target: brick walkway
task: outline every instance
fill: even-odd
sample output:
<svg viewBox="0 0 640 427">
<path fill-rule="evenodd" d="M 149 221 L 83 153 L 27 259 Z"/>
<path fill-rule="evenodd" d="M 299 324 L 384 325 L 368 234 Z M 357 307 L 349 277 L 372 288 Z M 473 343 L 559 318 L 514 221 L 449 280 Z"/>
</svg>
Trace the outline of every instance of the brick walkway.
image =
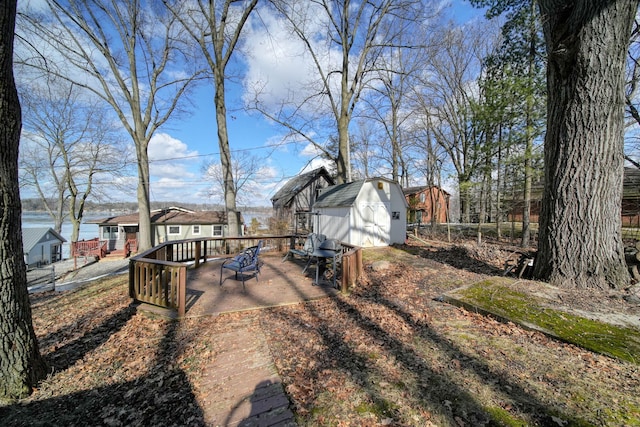
<svg viewBox="0 0 640 427">
<path fill-rule="evenodd" d="M 258 323 L 257 316 L 248 315 L 240 318 L 226 333 L 212 337 L 211 344 L 217 354 L 203 374 L 208 392 L 202 405 L 207 426 L 269 426 L 288 427 L 297 425 L 279 376 L 269 352 L 267 341 Z M 223 260 L 211 260 L 199 268 L 188 270 L 187 287 L 187 317 L 195 317 L 256 309 L 296 303 L 334 295 L 340 291 L 331 286 L 331 281 L 323 281 L 320 286 L 313 285 L 315 267 L 311 267 L 305 276 L 301 273 L 305 263 L 299 259 L 282 262 L 282 254 L 266 254 L 260 258 L 264 261 L 258 281 L 250 277 L 244 291 L 240 281 L 234 280 L 233 273 L 223 272 L 223 286 L 220 286 L 220 265 Z M 116 263 L 101 261 L 74 273 L 77 277 L 94 275 L 107 269 L 117 270 L 123 267 Z M 156 308 L 144 305 L 148 310 L 157 312 Z"/>
<path fill-rule="evenodd" d="M 229 328 L 230 332 L 216 336 L 212 346 L 216 351 L 216 357 L 206 369 L 204 380 L 208 385 L 203 409 L 207 426 L 297 426 L 293 414 L 289 408 L 289 402 L 270 354 L 267 341 L 258 323 L 257 316 L 248 315 L 240 318 Z M 233 273 L 223 272 L 224 285 L 220 286 L 220 261 L 208 262 L 206 266 L 190 271 L 188 278 L 188 294 L 195 297 L 188 305 L 187 316 L 216 315 L 227 312 L 252 310 L 286 304 L 294 304 L 303 301 L 335 295 L 338 291 L 330 286 L 330 281 L 318 286 L 313 285 L 314 266 L 307 275 L 300 274 L 304 263 L 300 260 L 282 262 L 282 255 L 266 254 L 262 258 L 264 264 L 258 281 L 252 278 L 247 281 L 245 292 L 240 282 L 233 279 Z"/>
<path fill-rule="evenodd" d="M 293 414 L 289 409 L 289 402 L 269 353 L 267 342 L 259 327 L 257 317 L 248 316 L 238 321 L 231 332 L 216 336 L 217 357 L 206 369 L 205 380 L 210 384 L 203 408 L 207 425 L 216 426 L 296 426 Z"/>
</svg>

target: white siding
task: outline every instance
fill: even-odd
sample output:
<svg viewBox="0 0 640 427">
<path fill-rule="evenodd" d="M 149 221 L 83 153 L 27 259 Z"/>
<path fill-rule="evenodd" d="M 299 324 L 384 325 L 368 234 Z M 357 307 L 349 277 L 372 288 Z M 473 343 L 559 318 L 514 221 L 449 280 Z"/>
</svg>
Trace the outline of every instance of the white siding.
<svg viewBox="0 0 640 427">
<path fill-rule="evenodd" d="M 391 214 L 390 233 L 390 244 L 402 244 L 406 241 L 407 215 L 407 211 L 406 200 L 400 188 L 398 187 L 399 191 L 395 191 L 392 193 L 391 204 L 392 208 L 390 210 Z"/>
<path fill-rule="evenodd" d="M 56 241 L 45 241 L 37 243 L 25 257 L 25 263 L 30 266 L 43 265 L 52 263 L 52 253 L 56 244 L 61 245 L 60 241 L 54 240 Z"/>
<path fill-rule="evenodd" d="M 404 243 L 406 238 L 406 219 L 407 203 L 399 184 L 383 179 L 372 179 L 365 182 L 352 206 L 348 207 L 325 207 L 316 209 L 320 214 L 318 232 L 326 235 L 330 238 L 335 238 L 347 243 L 363 247 L 384 246 L 397 243 Z"/>
<path fill-rule="evenodd" d="M 318 226 L 317 233 L 326 235 L 328 237 L 326 238 L 337 239 L 344 242 L 349 242 L 350 218 L 350 208 L 324 208 L 317 210 L 320 214 L 318 217 Z"/>
</svg>

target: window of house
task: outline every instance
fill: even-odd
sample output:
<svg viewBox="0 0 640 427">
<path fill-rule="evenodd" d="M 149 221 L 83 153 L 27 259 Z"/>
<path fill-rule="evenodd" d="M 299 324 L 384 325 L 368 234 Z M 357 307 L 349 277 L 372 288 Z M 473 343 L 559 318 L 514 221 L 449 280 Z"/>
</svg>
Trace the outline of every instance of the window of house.
<svg viewBox="0 0 640 427">
<path fill-rule="evenodd" d="M 392 213 L 392 219 L 395 220 L 399 220 L 400 218 L 400 212 L 394 211 Z"/>
<path fill-rule="evenodd" d="M 103 226 L 102 229 L 102 240 L 117 240 L 118 236 L 118 227 L 116 226 Z"/>
<path fill-rule="evenodd" d="M 425 193 L 421 193 L 420 196 L 420 201 L 421 203 L 425 203 L 426 197 Z"/>
<path fill-rule="evenodd" d="M 193 225 L 192 228 L 192 234 L 195 235 L 200 235 L 201 231 L 200 225 Z"/>
<path fill-rule="evenodd" d="M 171 235 L 177 235 L 181 234 L 181 226 L 177 225 L 170 225 L 168 228 L 168 234 Z"/>
<path fill-rule="evenodd" d="M 223 236 L 223 226 L 221 225 L 213 225 L 213 237 L 219 237 Z"/>
</svg>

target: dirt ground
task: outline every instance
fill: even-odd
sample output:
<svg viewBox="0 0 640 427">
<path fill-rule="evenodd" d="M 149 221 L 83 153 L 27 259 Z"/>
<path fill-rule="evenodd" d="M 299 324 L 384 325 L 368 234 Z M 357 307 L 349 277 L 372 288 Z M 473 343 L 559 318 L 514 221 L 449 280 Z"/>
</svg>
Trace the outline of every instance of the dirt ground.
<svg viewBox="0 0 640 427">
<path fill-rule="evenodd" d="M 214 378 L 207 376 L 206 368 L 223 353 L 225 336 L 247 321 L 263 334 L 298 426 L 472 426 L 519 425 L 546 426 L 640 426 L 640 367 L 549 338 L 543 335 L 438 301 L 441 294 L 492 276 L 502 276 L 505 262 L 519 250 L 504 244 L 457 242 L 453 244 L 424 238 L 399 247 L 364 251 L 365 277 L 350 293 L 292 305 L 189 319 L 177 322 L 142 314 L 130 307 L 126 279 L 115 277 L 75 291 L 32 295 L 34 325 L 43 355 L 51 367 L 50 375 L 23 401 L 0 405 L 0 425 L 109 425 L 205 426 Z M 639 307 L 626 300 L 624 291 L 600 293 L 567 290 L 552 296 L 551 300 L 580 309 L 637 315 Z"/>
</svg>

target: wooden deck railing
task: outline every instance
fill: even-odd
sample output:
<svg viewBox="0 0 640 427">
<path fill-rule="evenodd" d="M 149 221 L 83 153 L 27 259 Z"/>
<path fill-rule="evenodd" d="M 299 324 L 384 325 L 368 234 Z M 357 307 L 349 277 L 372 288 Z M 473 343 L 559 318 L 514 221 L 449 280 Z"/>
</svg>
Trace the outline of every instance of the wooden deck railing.
<svg viewBox="0 0 640 427">
<path fill-rule="evenodd" d="M 354 286 L 362 274 L 363 270 L 362 257 L 362 252 L 360 247 L 349 245 L 343 243 L 343 251 L 341 264 L 342 266 L 341 283 L 340 287 L 342 292 L 345 293 L 353 286 Z"/>
<path fill-rule="evenodd" d="M 135 301 L 147 303 L 177 311 L 179 317 L 184 317 L 186 310 L 186 286 L 187 268 L 192 264 L 193 268 L 197 268 L 209 258 L 216 258 L 240 252 L 244 248 L 257 245 L 259 240 L 263 241 L 263 251 L 285 252 L 295 240 L 293 236 L 258 236 L 231 238 L 209 238 L 168 241 L 135 256 L 130 259 L 129 270 L 129 295 Z M 343 244 L 341 290 L 345 292 L 356 283 L 362 272 L 361 248 Z"/>
<path fill-rule="evenodd" d="M 95 239 L 71 242 L 71 257 L 95 256 L 101 259 L 106 256 L 107 249 L 107 245 L 106 241 L 102 242 L 97 238 L 93 238 Z"/>
</svg>

